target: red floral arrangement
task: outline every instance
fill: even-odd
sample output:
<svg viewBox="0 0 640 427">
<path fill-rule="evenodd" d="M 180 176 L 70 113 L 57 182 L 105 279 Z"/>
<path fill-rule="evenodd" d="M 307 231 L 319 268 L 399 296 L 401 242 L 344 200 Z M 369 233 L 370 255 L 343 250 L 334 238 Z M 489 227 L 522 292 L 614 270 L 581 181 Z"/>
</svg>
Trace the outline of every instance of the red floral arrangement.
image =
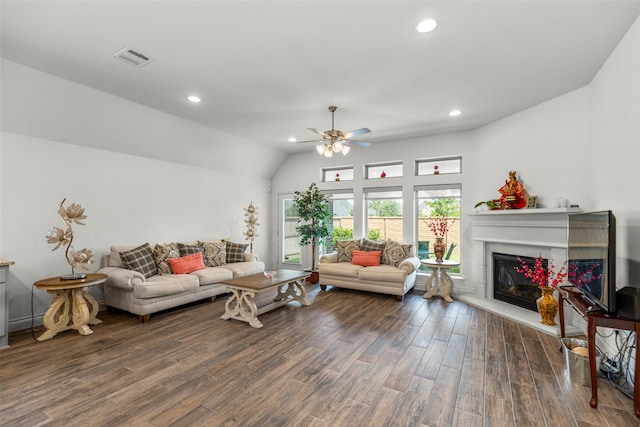
<svg viewBox="0 0 640 427">
<path fill-rule="evenodd" d="M 438 217 L 434 217 L 427 220 L 427 225 L 436 238 L 441 238 L 445 237 L 448 231 L 451 227 L 455 221 L 455 218 Z"/>
<path fill-rule="evenodd" d="M 561 283 L 562 283 L 564 278 L 567 277 L 566 266 L 566 260 L 558 272 L 554 272 L 555 267 L 553 264 L 546 268 L 543 265 L 543 259 L 541 255 L 535 259 L 535 264 L 532 270 L 527 263 L 519 257 L 518 258 L 523 268 L 514 267 L 517 272 L 522 273 L 525 277 L 529 279 L 540 288 L 554 288 Z"/>
</svg>

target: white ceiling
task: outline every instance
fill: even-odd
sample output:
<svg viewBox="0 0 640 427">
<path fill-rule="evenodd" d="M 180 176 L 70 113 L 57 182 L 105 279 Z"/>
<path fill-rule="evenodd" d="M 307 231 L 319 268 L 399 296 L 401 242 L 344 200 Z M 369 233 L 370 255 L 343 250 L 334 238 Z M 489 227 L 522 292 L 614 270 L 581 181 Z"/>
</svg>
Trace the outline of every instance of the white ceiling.
<svg viewBox="0 0 640 427">
<path fill-rule="evenodd" d="M 1 55 L 5 58 L 240 137 L 290 152 L 313 150 L 313 144 L 291 144 L 286 138 L 315 139 L 307 128 L 331 129 L 330 105 L 337 105 L 335 128 L 345 131 L 367 126 L 373 132 L 358 138 L 377 143 L 454 131 L 472 129 L 588 84 L 640 13 L 640 1 L 556 1 L 296 1 L 1 1 Z M 151 56 L 155 61 L 140 69 L 114 59 L 113 54 L 128 46 Z M 426 16 L 439 20 L 439 27 L 431 34 L 418 34 L 414 26 Z M 188 94 L 198 94 L 204 101 L 195 106 L 184 99 Z M 456 107 L 464 113 L 455 119 L 447 114 Z"/>
</svg>

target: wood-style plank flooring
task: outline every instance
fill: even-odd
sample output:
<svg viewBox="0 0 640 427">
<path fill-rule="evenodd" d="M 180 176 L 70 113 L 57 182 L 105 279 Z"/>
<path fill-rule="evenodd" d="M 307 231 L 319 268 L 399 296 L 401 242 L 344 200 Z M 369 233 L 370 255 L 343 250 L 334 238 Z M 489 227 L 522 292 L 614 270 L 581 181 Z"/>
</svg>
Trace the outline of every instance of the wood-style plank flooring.
<svg viewBox="0 0 640 427">
<path fill-rule="evenodd" d="M 34 342 L 29 330 L 10 334 L 10 348 L 0 351 L 0 423 L 4 426 L 445 426 L 640 426 L 634 415 L 632 401 L 604 381 L 599 379 L 599 408 L 589 407 L 590 388 L 571 383 L 565 371 L 564 356 L 558 351 L 560 340 L 457 301 L 447 303 L 437 297 L 428 301 L 418 292 L 407 295 L 402 303 L 391 296 L 331 288 L 326 292 L 311 284 L 307 295 L 312 305 L 304 308 L 295 302 L 259 317 L 265 326 L 257 330 L 242 322 L 221 320 L 225 297 L 153 315 L 149 323 L 141 324 L 133 314 L 100 312 L 104 324 L 93 326 L 94 335 L 80 336 L 74 331 L 65 331 L 47 342 Z"/>
</svg>

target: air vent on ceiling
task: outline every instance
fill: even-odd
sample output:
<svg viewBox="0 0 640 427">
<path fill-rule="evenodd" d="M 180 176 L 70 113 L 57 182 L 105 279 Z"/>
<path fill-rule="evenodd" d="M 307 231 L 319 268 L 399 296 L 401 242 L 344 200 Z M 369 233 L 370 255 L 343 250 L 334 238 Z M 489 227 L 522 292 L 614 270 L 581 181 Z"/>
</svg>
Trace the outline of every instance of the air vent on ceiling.
<svg viewBox="0 0 640 427">
<path fill-rule="evenodd" d="M 133 49 L 129 47 L 127 47 L 112 55 L 117 59 L 129 64 L 135 66 L 139 68 L 155 60 L 137 50 Z"/>
</svg>

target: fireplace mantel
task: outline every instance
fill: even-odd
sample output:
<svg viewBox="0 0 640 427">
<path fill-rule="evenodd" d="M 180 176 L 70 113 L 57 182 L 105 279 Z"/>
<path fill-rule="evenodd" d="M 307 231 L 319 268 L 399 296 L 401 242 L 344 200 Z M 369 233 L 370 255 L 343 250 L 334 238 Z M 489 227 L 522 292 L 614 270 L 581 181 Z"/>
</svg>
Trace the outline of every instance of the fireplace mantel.
<svg viewBox="0 0 640 427">
<path fill-rule="evenodd" d="M 580 208 L 546 208 L 538 209 L 500 210 L 478 212 L 470 215 L 472 238 L 472 280 L 473 294 L 460 294 L 458 299 L 550 334 L 560 336 L 559 326 L 541 325 L 539 313 L 493 299 L 493 276 L 492 253 L 497 252 L 536 258 L 541 255 L 560 266 L 566 258 L 568 214 L 582 212 Z M 571 332 L 580 332 L 579 328 L 573 326 L 573 319 L 566 319 Z"/>
</svg>

